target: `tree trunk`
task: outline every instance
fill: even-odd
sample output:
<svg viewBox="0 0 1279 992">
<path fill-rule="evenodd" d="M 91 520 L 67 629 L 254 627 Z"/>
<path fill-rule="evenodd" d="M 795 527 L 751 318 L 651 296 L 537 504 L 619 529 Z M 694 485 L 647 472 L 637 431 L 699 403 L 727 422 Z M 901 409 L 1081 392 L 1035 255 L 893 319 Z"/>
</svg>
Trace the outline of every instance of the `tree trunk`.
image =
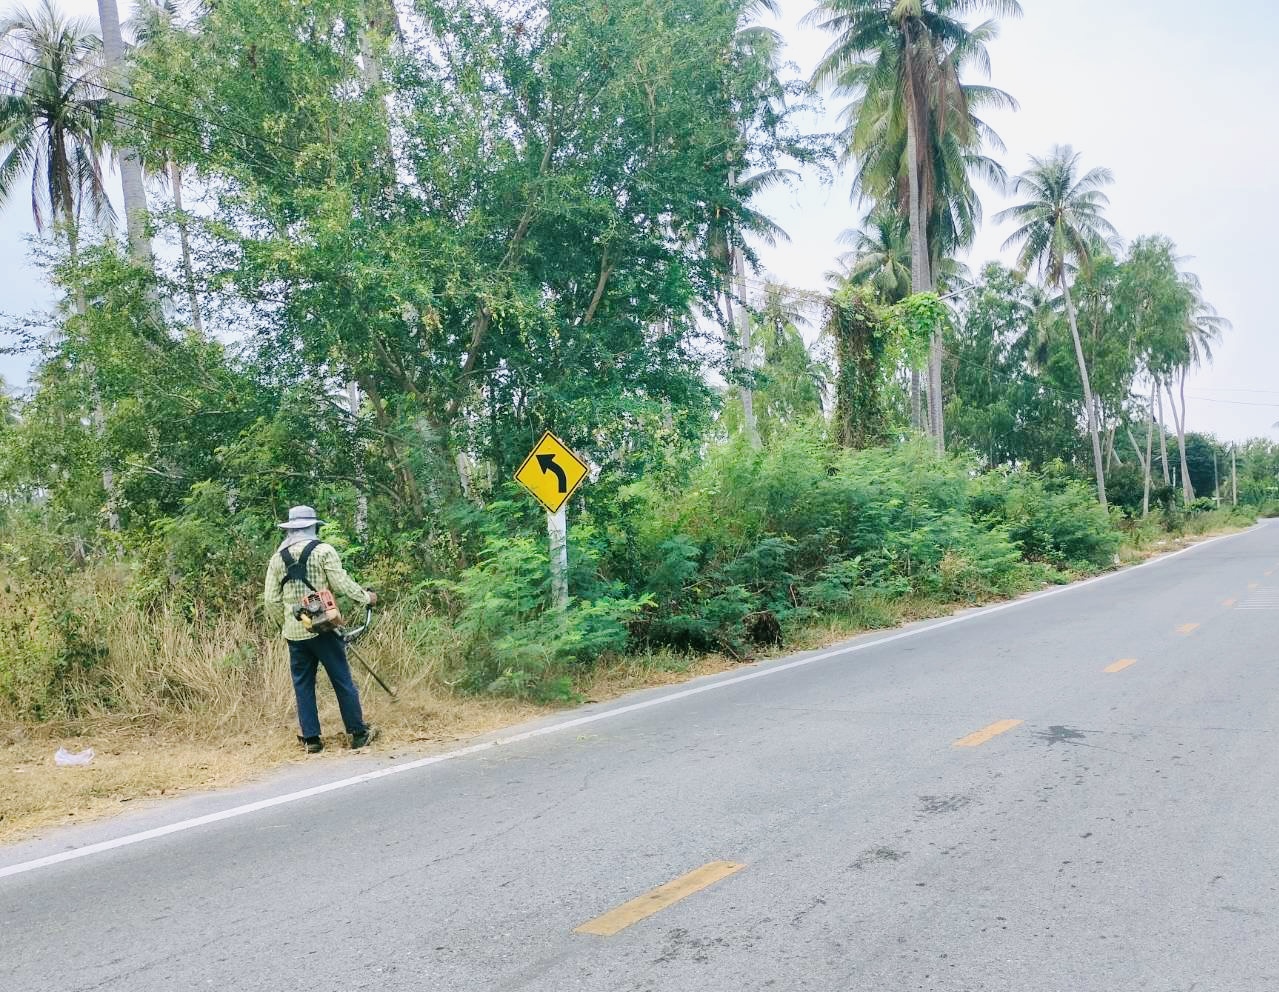
<svg viewBox="0 0 1279 992">
<path fill-rule="evenodd" d="M 738 326 L 740 368 L 746 377 L 751 374 L 753 366 L 752 356 L 751 319 L 749 311 L 745 304 L 746 294 L 746 275 L 744 255 L 739 246 L 733 250 L 734 266 L 737 285 L 738 301 Z M 753 390 L 748 383 L 739 387 L 743 411 L 743 424 L 749 443 L 754 450 L 760 450 L 762 446 L 753 404 Z"/>
<path fill-rule="evenodd" d="M 1188 470 L 1188 464 L 1185 448 L 1185 420 L 1184 387 L 1186 371 L 1182 370 L 1180 374 L 1180 383 L 1182 399 L 1182 408 L 1178 410 L 1175 396 L 1172 390 L 1171 382 L 1166 385 L 1178 435 L 1180 470 L 1183 494 L 1183 505 L 1188 506 L 1195 498 L 1195 492 Z"/>
<path fill-rule="evenodd" d="M 918 369 L 912 369 L 910 373 L 909 392 L 911 424 L 914 429 L 918 431 L 924 428 L 922 385 L 922 378 Z"/>
<path fill-rule="evenodd" d="M 1171 486 L 1171 480 L 1166 438 L 1166 430 L 1163 418 L 1162 401 L 1162 392 L 1159 388 L 1160 383 L 1156 380 L 1154 390 L 1158 405 L 1158 415 L 1163 482 L 1165 487 Z"/>
<path fill-rule="evenodd" d="M 1149 461 L 1151 456 L 1150 443 L 1150 427 L 1148 423 L 1148 441 L 1147 450 L 1144 457 L 1135 437 L 1132 432 L 1131 427 L 1125 426 L 1125 432 L 1143 469 L 1143 473 L 1146 483 L 1146 488 L 1143 500 L 1143 519 L 1148 513 L 1149 485 L 1150 472 Z"/>
<path fill-rule="evenodd" d="M 1237 507 L 1238 503 L 1237 470 L 1236 445 L 1232 442 L 1231 480 L 1232 494 L 1232 505 Z"/>
<path fill-rule="evenodd" d="M 108 529 L 113 532 L 119 531 L 118 504 L 114 472 L 109 459 L 104 453 L 101 468 L 102 483 L 106 499 L 105 514 Z M 105 432 L 105 410 L 96 378 L 96 370 L 92 361 L 85 364 L 85 372 L 90 382 L 91 420 L 96 436 L 101 439 Z M 88 311 L 86 298 L 78 277 L 78 235 L 74 225 L 74 217 L 68 216 L 67 229 L 71 267 L 76 274 L 75 305 L 78 316 L 83 319 Z"/>
<path fill-rule="evenodd" d="M 188 226 L 183 203 L 182 188 L 182 171 L 176 162 L 169 162 L 169 169 L 175 209 L 177 213 L 177 221 L 185 286 L 191 311 L 192 324 L 197 334 L 203 338 L 203 326 L 201 308 L 194 273 L 188 233 Z"/>
<path fill-rule="evenodd" d="M 142 167 L 135 150 L 127 146 L 117 146 L 129 246 L 135 262 L 154 270 L 154 259 L 151 241 L 147 229 L 148 214 Z M 127 88 L 123 77 L 124 51 L 117 0 L 97 0 L 102 36 L 102 52 L 113 92 L 108 94 L 112 102 L 118 109 L 126 107 L 130 101 L 122 92 Z"/>
<path fill-rule="evenodd" d="M 908 190 L 909 203 L 908 218 L 911 246 L 912 293 L 931 292 L 933 285 L 920 168 L 918 121 L 912 106 L 906 108 L 907 134 Z M 928 373 L 928 430 L 940 455 L 944 450 L 944 427 L 942 405 L 941 367 L 943 355 L 940 327 L 934 333 L 930 343 Z M 913 95 L 907 94 L 908 105 L 913 102 Z"/>
<path fill-rule="evenodd" d="M 1152 486 L 1152 467 L 1151 463 L 1153 455 L 1152 447 L 1153 443 L 1156 386 L 1152 386 L 1152 391 L 1148 416 L 1148 426 L 1146 446 L 1146 457 L 1144 469 L 1143 519 L 1149 515 L 1149 503 Z"/>
<path fill-rule="evenodd" d="M 368 501 L 363 452 L 362 448 L 357 445 L 356 454 L 355 474 L 357 481 L 357 498 L 354 528 L 356 535 L 362 540 L 366 538 L 368 533 Z M 358 383 L 353 380 L 347 383 L 347 394 L 349 410 L 354 424 L 358 427 L 361 399 Z"/>
<path fill-rule="evenodd" d="M 1059 281 L 1062 289 L 1082 384 L 1089 431 L 1092 444 L 1097 488 L 1099 501 L 1104 510 L 1108 508 L 1102 452 L 1091 385 L 1077 324 L 1077 317 L 1070 291 L 1063 273 Z"/>
</svg>

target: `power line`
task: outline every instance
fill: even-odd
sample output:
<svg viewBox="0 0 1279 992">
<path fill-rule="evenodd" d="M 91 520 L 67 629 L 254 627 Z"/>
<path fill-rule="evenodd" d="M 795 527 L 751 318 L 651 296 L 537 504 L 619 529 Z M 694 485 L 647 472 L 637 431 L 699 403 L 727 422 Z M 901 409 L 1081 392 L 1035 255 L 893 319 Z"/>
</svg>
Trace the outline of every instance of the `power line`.
<svg viewBox="0 0 1279 992">
<path fill-rule="evenodd" d="M 1187 398 L 1199 402 L 1203 402 L 1230 405 L 1255 407 L 1274 408 L 1279 408 L 1279 403 L 1267 403 L 1244 401 L 1231 400 L 1197 396 L 1189 394 Z"/>
</svg>

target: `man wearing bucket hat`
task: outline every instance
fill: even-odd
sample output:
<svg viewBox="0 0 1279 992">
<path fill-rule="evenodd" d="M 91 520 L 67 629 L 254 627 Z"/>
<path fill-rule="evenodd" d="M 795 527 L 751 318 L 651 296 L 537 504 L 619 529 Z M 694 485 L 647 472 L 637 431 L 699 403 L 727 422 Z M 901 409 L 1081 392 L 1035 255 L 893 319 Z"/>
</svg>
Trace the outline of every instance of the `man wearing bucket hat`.
<svg viewBox="0 0 1279 992">
<path fill-rule="evenodd" d="M 323 750 L 315 691 L 317 670 L 322 664 L 334 688 L 344 724 L 353 748 L 363 748 L 374 740 L 378 731 L 364 721 L 358 690 L 352 678 L 343 637 L 332 629 L 319 634 L 303 625 L 293 609 L 306 595 L 327 590 L 366 606 L 376 602 L 376 594 L 359 586 L 345 571 L 336 549 L 318 539 L 318 528 L 322 523 L 311 506 L 296 506 L 289 510 L 288 519 L 279 525 L 286 535 L 270 562 L 265 579 L 264 594 L 268 615 L 283 617 L 283 635 L 289 646 L 291 671 L 301 732 L 299 738 L 310 754 Z"/>
</svg>

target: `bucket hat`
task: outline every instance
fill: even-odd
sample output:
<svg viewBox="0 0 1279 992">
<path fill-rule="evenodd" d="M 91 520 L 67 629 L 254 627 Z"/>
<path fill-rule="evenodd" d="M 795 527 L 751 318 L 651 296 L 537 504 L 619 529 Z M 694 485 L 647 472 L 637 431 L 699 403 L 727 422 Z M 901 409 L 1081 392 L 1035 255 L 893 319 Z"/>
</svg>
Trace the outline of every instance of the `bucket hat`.
<svg viewBox="0 0 1279 992">
<path fill-rule="evenodd" d="M 277 525 L 282 529 L 289 530 L 302 529 L 320 525 L 325 522 L 318 518 L 313 507 L 302 505 L 292 507 L 289 511 L 287 520 Z"/>
</svg>

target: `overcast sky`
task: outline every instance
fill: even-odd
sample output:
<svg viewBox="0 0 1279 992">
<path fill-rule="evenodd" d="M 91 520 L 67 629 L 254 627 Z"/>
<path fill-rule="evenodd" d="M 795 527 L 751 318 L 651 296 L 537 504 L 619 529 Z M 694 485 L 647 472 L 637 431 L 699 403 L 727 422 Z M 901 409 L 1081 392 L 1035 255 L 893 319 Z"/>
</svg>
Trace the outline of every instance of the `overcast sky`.
<svg viewBox="0 0 1279 992">
<path fill-rule="evenodd" d="M 1022 0 L 1026 16 L 1003 24 L 1002 36 L 992 45 L 993 83 L 1017 97 L 1020 111 L 991 113 L 989 119 L 1008 147 L 999 157 L 1010 173 L 1022 170 L 1029 154 L 1045 154 L 1053 144 L 1071 144 L 1085 156 L 1085 165 L 1107 165 L 1116 175 L 1109 216 L 1126 240 L 1155 232 L 1171 237 L 1203 282 L 1206 297 L 1234 324 L 1217 350 L 1214 365 L 1191 379 L 1188 427 L 1231 439 L 1279 433 L 1271 427 L 1279 418 L 1279 345 L 1275 332 L 1279 277 L 1269 233 L 1279 229 L 1273 178 L 1279 153 L 1279 74 L 1272 42 L 1279 24 L 1279 6 L 1271 0 L 1240 0 L 1228 5 L 1192 0 Z M 830 186 L 806 176 L 793 188 L 771 192 L 760 205 L 791 234 L 791 242 L 760 251 L 769 274 L 799 287 L 818 289 L 837 252 L 838 232 L 858 222 L 861 208 L 849 203 L 846 178 Z M 25 194 L 0 209 L 0 311 L 19 315 L 48 304 L 48 294 L 25 259 L 32 226 Z M 812 0 L 781 0 L 783 16 L 777 25 L 788 41 L 788 55 L 806 75 L 824 51 L 829 39 L 799 25 Z M 972 268 L 998 257 L 1008 231 L 987 222 L 969 259 Z M 0 377 L 20 383 L 26 367 L 16 360 L 0 356 Z M 65 10 L 96 19 L 96 0 L 58 0 Z M 988 191 L 983 196 L 988 218 L 1004 204 Z M 833 131 L 837 104 L 829 104 L 823 129 Z"/>
</svg>

